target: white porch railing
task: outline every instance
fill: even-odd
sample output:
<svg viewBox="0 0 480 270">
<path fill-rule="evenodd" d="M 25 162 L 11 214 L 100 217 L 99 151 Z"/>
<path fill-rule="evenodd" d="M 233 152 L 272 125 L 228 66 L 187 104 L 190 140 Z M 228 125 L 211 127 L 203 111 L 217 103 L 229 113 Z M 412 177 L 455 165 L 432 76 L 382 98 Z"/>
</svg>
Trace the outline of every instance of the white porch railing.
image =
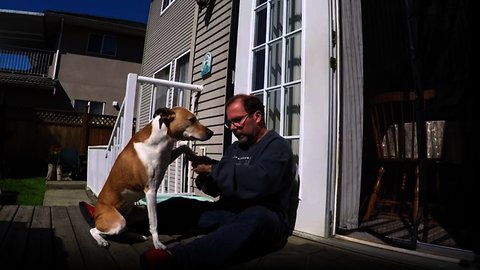
<svg viewBox="0 0 480 270">
<path fill-rule="evenodd" d="M 88 146 L 87 161 L 87 186 L 97 197 L 103 186 L 116 158 L 126 145 L 132 136 L 133 128 L 133 121 L 137 83 L 146 83 L 163 86 L 181 88 L 198 92 L 203 90 L 203 86 L 152 78 L 130 73 L 127 78 L 125 97 L 120 108 L 116 122 L 109 141 L 108 145 L 92 146 Z"/>
</svg>

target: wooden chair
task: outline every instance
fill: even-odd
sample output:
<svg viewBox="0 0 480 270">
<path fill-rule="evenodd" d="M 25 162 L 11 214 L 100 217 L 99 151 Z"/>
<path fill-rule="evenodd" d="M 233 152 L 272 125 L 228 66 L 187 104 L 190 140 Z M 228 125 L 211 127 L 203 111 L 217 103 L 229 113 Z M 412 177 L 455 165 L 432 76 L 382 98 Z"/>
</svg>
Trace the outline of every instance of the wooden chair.
<svg viewBox="0 0 480 270">
<path fill-rule="evenodd" d="M 370 219 L 374 212 L 376 206 L 377 200 L 380 200 L 380 191 L 386 168 L 393 170 L 399 170 L 400 173 L 392 172 L 389 179 L 393 179 L 397 174 L 401 177 L 400 182 L 400 191 L 405 193 L 407 184 L 407 177 L 413 173 L 407 174 L 407 169 L 414 170 L 415 179 L 411 207 L 411 216 L 412 220 L 416 217 L 419 210 L 419 181 L 417 147 L 415 122 L 416 118 L 414 103 L 416 99 L 414 92 L 390 92 L 377 95 L 368 100 L 369 112 L 372 124 L 372 128 L 375 145 L 376 155 L 379 165 L 378 175 L 372 192 L 369 198 L 367 208 L 362 221 Z M 431 144 L 427 146 L 428 150 L 428 158 L 432 160 L 441 157 L 441 151 L 444 121 L 428 121 L 427 142 Z M 424 102 L 430 101 L 435 95 L 435 90 L 425 90 L 423 93 Z M 395 204 L 400 202 L 394 199 L 384 201 Z"/>
</svg>

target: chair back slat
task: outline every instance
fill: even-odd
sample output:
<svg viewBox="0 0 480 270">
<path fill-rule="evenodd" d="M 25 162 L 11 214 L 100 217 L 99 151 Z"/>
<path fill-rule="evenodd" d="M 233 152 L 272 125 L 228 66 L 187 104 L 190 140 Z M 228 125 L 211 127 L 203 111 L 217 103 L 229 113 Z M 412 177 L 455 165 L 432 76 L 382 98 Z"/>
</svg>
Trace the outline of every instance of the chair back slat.
<svg viewBox="0 0 480 270">
<path fill-rule="evenodd" d="M 396 92 L 388 92 L 379 94 L 369 99 L 368 103 L 370 110 L 370 114 L 372 125 L 373 136 L 375 143 L 377 157 L 381 159 L 402 160 L 413 160 L 417 158 L 417 153 L 416 130 L 415 123 L 416 119 L 415 106 L 416 96 L 414 92 L 406 92 L 398 91 Z M 430 100 L 435 96 L 435 91 L 430 89 L 423 92 L 424 103 Z"/>
</svg>

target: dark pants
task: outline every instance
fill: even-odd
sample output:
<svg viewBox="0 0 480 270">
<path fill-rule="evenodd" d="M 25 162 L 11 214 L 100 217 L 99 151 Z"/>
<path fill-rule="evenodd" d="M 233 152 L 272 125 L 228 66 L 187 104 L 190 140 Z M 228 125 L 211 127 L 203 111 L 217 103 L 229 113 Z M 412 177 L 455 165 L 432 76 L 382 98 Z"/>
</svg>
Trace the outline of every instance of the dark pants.
<svg viewBox="0 0 480 270">
<path fill-rule="evenodd" d="M 276 213 L 262 206 L 254 206 L 239 210 L 232 211 L 224 207 L 220 203 L 203 201 L 179 197 L 175 197 L 157 204 L 159 234 L 175 234 L 202 235 L 185 244 L 179 244 L 169 248 L 178 267 L 186 269 L 202 268 L 218 268 L 230 264 L 254 258 L 281 248 L 285 245 L 287 239 L 285 226 Z"/>
</svg>

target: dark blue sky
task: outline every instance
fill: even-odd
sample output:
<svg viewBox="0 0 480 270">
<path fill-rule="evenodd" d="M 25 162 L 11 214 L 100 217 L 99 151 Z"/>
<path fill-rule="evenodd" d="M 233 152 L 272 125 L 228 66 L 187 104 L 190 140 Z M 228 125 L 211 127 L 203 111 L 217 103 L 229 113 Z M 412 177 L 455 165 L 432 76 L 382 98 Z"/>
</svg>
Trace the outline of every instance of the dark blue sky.
<svg viewBox="0 0 480 270">
<path fill-rule="evenodd" d="M 91 15 L 110 18 L 121 19 L 138 22 L 147 23 L 148 13 L 151 0 L 0 0 L 0 9 L 20 10 L 23 11 L 42 12 L 46 10 L 75 13 L 87 15 Z"/>
</svg>

